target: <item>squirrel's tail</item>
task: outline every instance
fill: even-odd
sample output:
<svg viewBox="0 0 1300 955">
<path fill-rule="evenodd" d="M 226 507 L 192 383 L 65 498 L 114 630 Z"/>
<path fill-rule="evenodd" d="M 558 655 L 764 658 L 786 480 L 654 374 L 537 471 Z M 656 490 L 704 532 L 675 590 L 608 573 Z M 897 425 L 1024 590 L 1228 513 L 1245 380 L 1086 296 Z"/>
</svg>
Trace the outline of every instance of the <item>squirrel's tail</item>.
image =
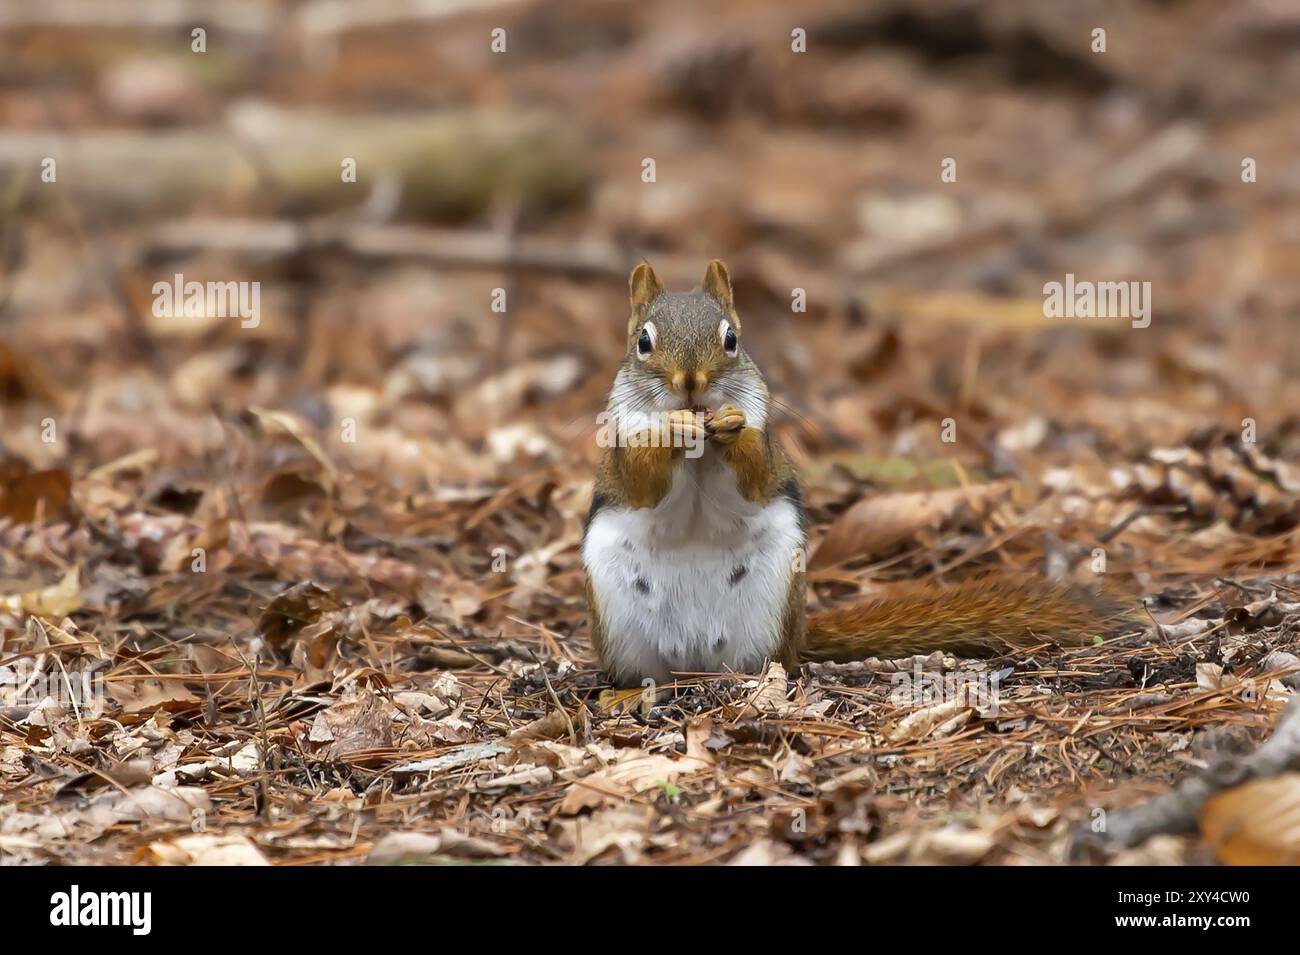
<svg viewBox="0 0 1300 955">
<path fill-rule="evenodd" d="M 809 615 L 801 659 L 815 661 L 849 662 L 873 657 L 894 658 L 940 651 L 960 656 L 986 656 L 1018 647 L 1050 642 L 1080 645 L 1117 630 L 1132 619 L 1132 611 L 1113 596 L 1095 595 L 1077 587 L 1040 581 L 993 577 L 970 580 L 945 589 L 921 584 L 893 585 L 880 597 Z"/>
</svg>

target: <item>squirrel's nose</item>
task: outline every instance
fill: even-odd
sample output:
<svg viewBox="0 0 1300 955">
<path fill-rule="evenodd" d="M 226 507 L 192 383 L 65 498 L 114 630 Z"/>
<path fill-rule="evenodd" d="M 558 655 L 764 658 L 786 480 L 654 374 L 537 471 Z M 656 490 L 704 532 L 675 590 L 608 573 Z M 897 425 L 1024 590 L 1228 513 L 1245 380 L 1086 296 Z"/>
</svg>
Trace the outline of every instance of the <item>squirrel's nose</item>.
<svg viewBox="0 0 1300 955">
<path fill-rule="evenodd" d="M 709 387 L 709 376 L 706 371 L 700 370 L 689 374 L 684 370 L 677 370 L 672 372 L 669 378 L 669 383 L 673 391 L 688 399 L 700 399 Z"/>
<path fill-rule="evenodd" d="M 683 370 L 676 370 L 670 375 L 669 382 L 672 390 L 686 397 L 700 397 L 709 389 L 709 374 L 705 371 L 699 370 L 689 374 Z"/>
</svg>

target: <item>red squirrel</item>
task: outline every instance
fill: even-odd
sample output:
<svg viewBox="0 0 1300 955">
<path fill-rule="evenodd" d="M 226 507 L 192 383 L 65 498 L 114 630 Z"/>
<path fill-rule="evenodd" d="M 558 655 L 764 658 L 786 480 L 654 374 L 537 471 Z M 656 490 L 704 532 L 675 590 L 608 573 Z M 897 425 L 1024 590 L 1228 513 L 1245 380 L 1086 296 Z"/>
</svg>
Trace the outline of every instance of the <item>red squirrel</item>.
<svg viewBox="0 0 1300 955">
<path fill-rule="evenodd" d="M 975 656 L 1048 640 L 1078 644 L 1112 627 L 1120 612 L 1112 601 L 1072 587 L 1026 578 L 992 577 L 946 587 L 918 584 L 893 587 L 887 596 L 807 615 L 804 564 L 807 527 L 798 479 L 769 427 L 769 391 L 761 373 L 742 346 L 742 329 L 726 267 L 715 259 L 708 264 L 701 288 L 687 293 L 667 293 L 648 263 L 637 265 L 630 277 L 631 306 L 625 357 L 612 385 L 605 417 L 609 428 L 583 539 L 591 640 L 601 666 L 622 686 L 671 681 L 673 672 L 759 672 L 768 659 L 792 667 L 803 661 L 844 661 L 938 651 Z"/>
</svg>

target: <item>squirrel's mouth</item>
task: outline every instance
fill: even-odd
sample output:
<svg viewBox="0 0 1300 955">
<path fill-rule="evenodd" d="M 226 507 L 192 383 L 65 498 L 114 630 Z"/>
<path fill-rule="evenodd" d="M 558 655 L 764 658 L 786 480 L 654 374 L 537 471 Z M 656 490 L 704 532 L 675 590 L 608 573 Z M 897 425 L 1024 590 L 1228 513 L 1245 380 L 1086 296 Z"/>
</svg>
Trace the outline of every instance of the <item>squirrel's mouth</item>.
<svg viewBox="0 0 1300 955">
<path fill-rule="evenodd" d="M 697 413 L 707 413 L 708 409 L 705 405 L 700 404 L 696 404 L 691 406 L 690 411 Z"/>
</svg>

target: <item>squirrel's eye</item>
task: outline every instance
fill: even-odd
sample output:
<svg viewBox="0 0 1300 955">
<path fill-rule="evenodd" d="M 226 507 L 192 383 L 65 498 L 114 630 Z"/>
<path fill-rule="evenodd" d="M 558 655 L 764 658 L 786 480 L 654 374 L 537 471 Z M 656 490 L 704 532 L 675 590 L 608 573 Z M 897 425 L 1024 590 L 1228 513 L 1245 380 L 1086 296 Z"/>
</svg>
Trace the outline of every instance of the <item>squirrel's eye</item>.
<svg viewBox="0 0 1300 955">
<path fill-rule="evenodd" d="M 734 357 L 738 349 L 738 340 L 735 332 L 727 321 L 724 320 L 720 326 L 721 336 L 725 354 L 730 357 Z"/>
<path fill-rule="evenodd" d="M 644 360 L 649 357 L 654 348 L 655 332 L 654 327 L 651 323 L 647 323 L 642 329 L 637 341 L 637 351 L 638 357 Z"/>
</svg>

